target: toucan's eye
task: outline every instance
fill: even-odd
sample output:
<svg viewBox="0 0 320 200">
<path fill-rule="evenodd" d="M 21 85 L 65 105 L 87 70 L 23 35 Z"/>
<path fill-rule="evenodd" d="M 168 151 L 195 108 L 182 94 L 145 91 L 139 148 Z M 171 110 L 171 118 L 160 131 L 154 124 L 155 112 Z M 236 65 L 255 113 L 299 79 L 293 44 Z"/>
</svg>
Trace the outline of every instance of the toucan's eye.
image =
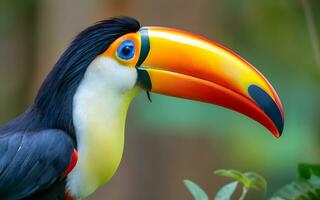
<svg viewBox="0 0 320 200">
<path fill-rule="evenodd" d="M 135 45 L 133 41 L 131 40 L 127 40 L 123 41 L 119 47 L 118 46 L 117 53 L 118 57 L 122 59 L 127 60 L 131 59 L 134 55 L 135 51 Z"/>
</svg>

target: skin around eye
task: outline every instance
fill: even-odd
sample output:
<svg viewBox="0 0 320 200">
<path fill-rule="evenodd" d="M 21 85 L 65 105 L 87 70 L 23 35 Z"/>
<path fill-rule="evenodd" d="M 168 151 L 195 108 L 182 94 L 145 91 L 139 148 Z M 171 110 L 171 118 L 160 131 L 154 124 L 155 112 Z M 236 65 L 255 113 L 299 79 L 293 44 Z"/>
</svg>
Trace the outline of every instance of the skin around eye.
<svg viewBox="0 0 320 200">
<path fill-rule="evenodd" d="M 122 59 L 127 60 L 131 59 L 134 55 L 135 51 L 135 46 L 133 41 L 129 40 L 125 40 L 125 41 L 121 43 L 122 44 L 118 47 L 117 51 L 118 57 Z"/>
</svg>

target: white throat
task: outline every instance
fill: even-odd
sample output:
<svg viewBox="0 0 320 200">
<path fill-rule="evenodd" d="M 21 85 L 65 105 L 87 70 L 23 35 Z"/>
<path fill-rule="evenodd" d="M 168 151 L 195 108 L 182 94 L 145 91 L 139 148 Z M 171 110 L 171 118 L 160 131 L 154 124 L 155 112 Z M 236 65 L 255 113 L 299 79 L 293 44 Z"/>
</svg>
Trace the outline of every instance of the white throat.
<svg viewBox="0 0 320 200">
<path fill-rule="evenodd" d="M 73 100 L 73 119 L 76 133 L 79 157 L 76 165 L 72 172 L 68 175 L 67 182 L 67 187 L 71 195 L 79 199 L 84 198 L 91 194 L 100 186 L 106 183 L 115 173 L 120 163 L 123 151 L 124 143 L 124 132 L 126 115 L 130 103 L 140 90 L 135 85 L 137 78 L 137 73 L 136 69 L 123 66 L 113 59 L 100 56 L 93 61 L 89 66 L 78 88 Z"/>
</svg>

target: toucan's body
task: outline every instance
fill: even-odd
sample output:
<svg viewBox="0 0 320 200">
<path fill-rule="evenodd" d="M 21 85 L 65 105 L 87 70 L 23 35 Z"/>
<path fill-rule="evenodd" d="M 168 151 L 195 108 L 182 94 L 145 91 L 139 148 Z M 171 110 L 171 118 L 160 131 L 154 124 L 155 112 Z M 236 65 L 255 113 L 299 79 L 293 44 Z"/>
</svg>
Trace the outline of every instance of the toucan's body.
<svg viewBox="0 0 320 200">
<path fill-rule="evenodd" d="M 217 44 L 195 35 L 178 30 L 158 27 L 145 27 L 140 29 L 139 23 L 131 18 L 123 17 L 99 22 L 80 33 L 61 57 L 42 85 L 34 102 L 23 114 L 0 128 L 0 200 L 27 199 L 82 199 L 93 193 L 96 189 L 110 180 L 120 163 L 124 145 L 124 129 L 127 110 L 133 98 L 142 91 L 152 92 L 215 104 L 229 108 L 251 117 L 266 127 L 278 138 L 283 130 L 283 108 L 277 95 L 267 80 L 254 68 L 240 57 Z"/>
</svg>

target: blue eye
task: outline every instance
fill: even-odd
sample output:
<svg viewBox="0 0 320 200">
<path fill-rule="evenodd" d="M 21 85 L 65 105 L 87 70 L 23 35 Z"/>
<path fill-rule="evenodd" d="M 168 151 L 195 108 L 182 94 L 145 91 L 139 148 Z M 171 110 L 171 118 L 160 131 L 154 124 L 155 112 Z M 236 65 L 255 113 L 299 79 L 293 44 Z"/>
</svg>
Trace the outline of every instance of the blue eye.
<svg viewBox="0 0 320 200">
<path fill-rule="evenodd" d="M 133 41 L 129 40 L 126 40 L 118 47 L 117 52 L 118 57 L 122 59 L 127 60 L 131 59 L 134 55 L 135 51 L 135 45 Z"/>
</svg>

